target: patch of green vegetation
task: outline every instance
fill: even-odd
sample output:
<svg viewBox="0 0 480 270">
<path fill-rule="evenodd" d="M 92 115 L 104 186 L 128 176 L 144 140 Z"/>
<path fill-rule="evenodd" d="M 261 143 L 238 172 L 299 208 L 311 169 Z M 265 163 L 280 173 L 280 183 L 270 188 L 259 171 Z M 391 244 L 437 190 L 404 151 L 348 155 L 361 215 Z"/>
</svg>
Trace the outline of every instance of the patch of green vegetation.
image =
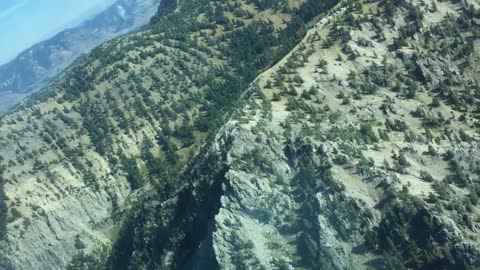
<svg viewBox="0 0 480 270">
<path fill-rule="evenodd" d="M 94 252 L 90 254 L 85 252 L 84 248 L 76 248 L 81 250 L 73 257 L 70 261 L 67 266 L 66 270 L 76 270 L 80 269 L 87 270 L 94 270 L 105 269 L 106 261 L 108 257 L 109 251 L 109 247 L 105 245 L 99 245 L 98 247 L 94 248 Z"/>
<path fill-rule="evenodd" d="M 365 238 L 367 246 L 376 252 L 383 254 L 385 266 L 392 269 L 473 269 L 472 262 L 467 261 L 455 252 L 455 248 L 450 242 L 446 240 L 444 233 L 444 228 L 429 211 L 421 200 L 415 198 L 408 195 L 403 194 L 397 199 L 391 198 L 391 202 L 383 209 L 383 218 L 378 227 L 373 230 L 366 233 Z"/>
<path fill-rule="evenodd" d="M 7 215 L 8 211 L 6 203 L 6 196 L 4 190 L 4 180 L 0 172 L 0 240 L 3 240 L 6 235 Z M 4 170 L 1 167 L 0 170 Z"/>
</svg>

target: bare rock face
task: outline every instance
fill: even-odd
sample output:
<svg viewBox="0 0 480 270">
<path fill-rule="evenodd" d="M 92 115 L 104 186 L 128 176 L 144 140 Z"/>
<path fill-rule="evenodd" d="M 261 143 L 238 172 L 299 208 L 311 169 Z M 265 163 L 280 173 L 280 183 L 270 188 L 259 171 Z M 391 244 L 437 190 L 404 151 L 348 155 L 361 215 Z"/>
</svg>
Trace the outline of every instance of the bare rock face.
<svg viewBox="0 0 480 270">
<path fill-rule="evenodd" d="M 293 269 L 300 266 L 313 266 L 305 256 L 305 241 L 311 241 L 318 253 L 313 255 L 327 258 L 324 266 L 328 265 L 338 269 L 344 269 L 353 263 L 349 258 L 349 250 L 352 244 L 340 240 L 337 225 L 333 224 L 329 215 L 332 210 L 328 202 L 331 196 L 321 192 L 309 194 L 307 198 L 302 198 L 298 181 L 303 181 L 297 164 L 302 157 L 297 157 L 292 160 L 285 153 L 287 140 L 277 133 L 267 124 L 254 133 L 249 125 L 242 125 L 234 121 L 229 121 L 219 133 L 209 153 L 224 158 L 225 165 L 229 168 L 224 177 L 219 209 L 215 219 L 211 240 L 214 256 L 220 269 L 236 269 L 243 267 L 274 269 Z M 309 200 L 314 208 L 313 212 L 305 213 L 304 200 Z M 315 145 L 304 145 L 300 147 L 314 149 Z M 309 230 L 315 231 L 314 236 L 309 234 Z M 346 225 L 350 222 L 345 220 Z"/>
<path fill-rule="evenodd" d="M 107 184 L 111 184 L 116 196 L 104 191 L 96 191 L 84 186 L 83 181 L 77 178 L 71 177 L 51 185 L 45 184 L 34 178 L 28 179 L 21 187 L 30 190 L 27 197 L 21 199 L 21 206 L 17 209 L 19 217 L 6 228 L 9 232 L 5 251 L 9 257 L 14 269 L 63 269 L 75 254 L 82 250 L 88 252 L 99 245 L 110 243 L 113 224 L 111 217 L 113 205 L 121 203 L 130 191 L 125 182 L 111 179 Z M 21 198 L 19 186 L 6 185 L 6 192 L 9 197 Z"/>
<path fill-rule="evenodd" d="M 221 207 L 215 219 L 216 227 L 213 237 L 213 246 L 221 269 L 235 269 L 239 262 L 255 267 L 263 266 L 268 268 L 280 263 L 287 264 L 293 248 L 289 243 L 288 237 L 279 232 L 289 224 L 282 224 L 285 215 L 294 211 L 294 203 L 288 193 L 282 192 L 280 185 L 274 183 L 271 176 L 275 175 L 283 181 L 291 180 L 290 169 L 286 159 L 281 151 L 283 145 L 274 139 L 268 140 L 264 137 L 255 142 L 255 137 L 245 129 L 237 128 L 229 135 L 233 138 L 231 149 L 228 153 L 228 163 L 231 168 L 227 173 L 223 189 L 224 193 L 221 199 Z M 260 155 L 267 160 L 272 161 L 271 171 L 266 173 L 251 165 L 253 155 Z M 284 254 L 285 262 L 279 262 L 279 253 Z M 257 148 L 261 145 L 261 150 Z"/>
</svg>

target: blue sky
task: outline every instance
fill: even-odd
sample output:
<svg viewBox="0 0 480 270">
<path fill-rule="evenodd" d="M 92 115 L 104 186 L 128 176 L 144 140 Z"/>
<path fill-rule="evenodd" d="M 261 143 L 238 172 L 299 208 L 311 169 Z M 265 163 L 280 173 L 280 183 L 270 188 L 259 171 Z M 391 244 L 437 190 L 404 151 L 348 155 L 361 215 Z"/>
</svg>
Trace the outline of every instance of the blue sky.
<svg viewBox="0 0 480 270">
<path fill-rule="evenodd" d="M 67 28 L 72 27 L 84 20 L 101 11 L 115 1 L 113 0 L 0 0 L 0 65 L 13 58 L 21 52 L 34 44 L 46 39 Z"/>
</svg>

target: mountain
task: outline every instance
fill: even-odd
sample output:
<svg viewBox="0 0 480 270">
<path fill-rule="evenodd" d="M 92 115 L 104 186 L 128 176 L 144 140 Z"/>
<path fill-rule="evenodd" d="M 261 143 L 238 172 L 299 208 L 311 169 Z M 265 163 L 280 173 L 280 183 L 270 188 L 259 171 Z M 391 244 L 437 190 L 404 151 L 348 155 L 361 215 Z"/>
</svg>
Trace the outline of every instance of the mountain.
<svg viewBox="0 0 480 270">
<path fill-rule="evenodd" d="M 96 46 L 106 41 L 136 29 L 148 23 L 150 19 L 156 12 L 160 0 L 119 0 L 109 8 L 87 21 L 76 27 L 61 32 L 52 38 L 39 43 L 24 51 L 10 62 L 0 66 L 0 96 L 2 100 L 13 98 L 12 102 L 7 102 L 6 106 L 0 106 L 0 110 L 4 110 L 17 101 L 17 96 L 23 97 L 23 95 L 41 87 L 47 83 L 73 63 L 76 59 Z"/>
<path fill-rule="evenodd" d="M 120 37 L 94 49 L 60 77 L 0 119 L 1 186 L 0 223 L 0 268 L 8 269 L 476 269 L 480 267 L 480 173 L 479 169 L 480 73 L 480 7 L 476 1 L 397 0 L 365 1 L 255 1 L 163 0 L 148 29 Z"/>
</svg>

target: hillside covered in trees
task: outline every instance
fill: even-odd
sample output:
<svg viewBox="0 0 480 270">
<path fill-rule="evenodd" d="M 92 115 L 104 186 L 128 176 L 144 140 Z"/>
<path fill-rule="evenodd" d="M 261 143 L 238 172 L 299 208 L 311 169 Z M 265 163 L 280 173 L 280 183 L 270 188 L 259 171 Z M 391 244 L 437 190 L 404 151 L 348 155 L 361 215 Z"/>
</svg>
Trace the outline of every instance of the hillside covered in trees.
<svg viewBox="0 0 480 270">
<path fill-rule="evenodd" d="M 476 1 L 398 0 L 363 1 L 307 0 L 255 1 L 163 0 L 148 29 L 100 45 L 56 81 L 0 119 L 0 269 L 476 269 L 480 267 L 480 180 L 479 175 L 480 77 L 480 4 Z"/>
</svg>

